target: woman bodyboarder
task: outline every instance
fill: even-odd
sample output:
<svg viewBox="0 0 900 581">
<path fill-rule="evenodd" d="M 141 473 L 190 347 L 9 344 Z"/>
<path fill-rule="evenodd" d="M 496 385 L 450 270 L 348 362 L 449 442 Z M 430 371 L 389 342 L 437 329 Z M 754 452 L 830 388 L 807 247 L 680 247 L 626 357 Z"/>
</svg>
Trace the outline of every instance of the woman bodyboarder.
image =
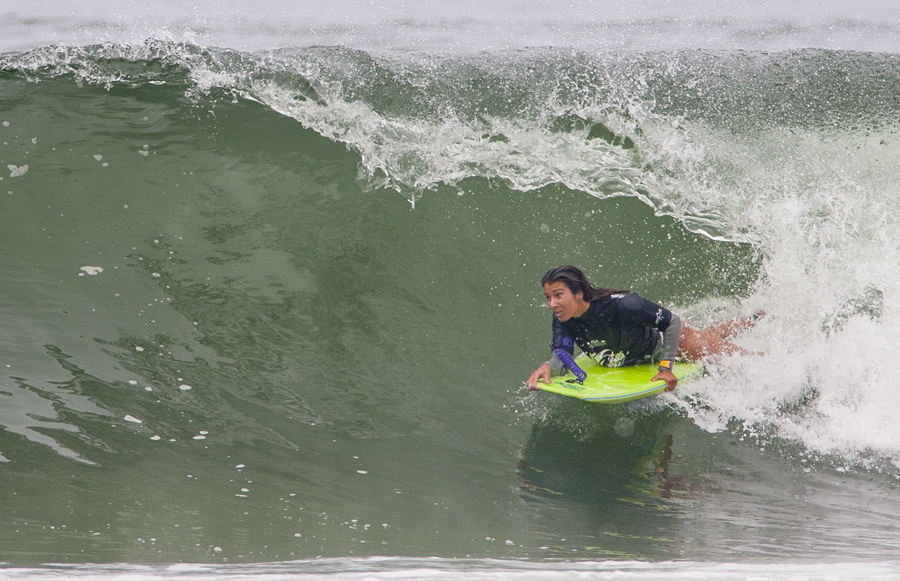
<svg viewBox="0 0 900 581">
<path fill-rule="evenodd" d="M 747 352 L 727 341 L 727 337 L 753 324 L 758 316 L 720 324 L 702 331 L 691 326 L 666 309 L 632 292 L 594 287 L 579 268 L 564 264 L 548 271 L 541 280 L 547 302 L 553 313 L 552 359 L 538 367 L 529 378 L 526 385 L 535 390 L 539 379 L 550 384 L 550 376 L 564 373 L 573 355 L 575 345 L 602 365 L 616 367 L 647 363 L 658 363 L 658 372 L 650 381 L 666 381 L 666 391 L 674 390 L 678 380 L 672 372 L 676 356 L 693 362 L 708 355 L 742 353 Z"/>
</svg>

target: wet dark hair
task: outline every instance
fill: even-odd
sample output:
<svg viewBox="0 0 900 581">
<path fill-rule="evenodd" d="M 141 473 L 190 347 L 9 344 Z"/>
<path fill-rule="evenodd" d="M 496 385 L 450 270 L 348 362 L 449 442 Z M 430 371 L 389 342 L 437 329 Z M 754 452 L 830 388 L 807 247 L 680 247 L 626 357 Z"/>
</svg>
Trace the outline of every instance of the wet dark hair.
<svg viewBox="0 0 900 581">
<path fill-rule="evenodd" d="M 554 282 L 562 282 L 574 294 L 581 292 L 585 301 L 590 302 L 596 300 L 604 299 L 616 294 L 625 294 L 631 292 L 627 290 L 617 290 L 605 288 L 596 288 L 588 281 L 585 275 L 581 270 L 574 266 L 568 265 L 563 265 L 552 269 L 545 274 L 541 280 L 541 286 Z"/>
</svg>

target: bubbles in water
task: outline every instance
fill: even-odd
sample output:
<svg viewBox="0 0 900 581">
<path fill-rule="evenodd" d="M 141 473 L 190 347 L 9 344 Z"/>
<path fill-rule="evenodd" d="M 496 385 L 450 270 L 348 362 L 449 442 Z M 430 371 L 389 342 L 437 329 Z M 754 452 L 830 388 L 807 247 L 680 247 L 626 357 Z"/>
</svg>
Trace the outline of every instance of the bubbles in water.
<svg viewBox="0 0 900 581">
<path fill-rule="evenodd" d="M 621 437 L 628 437 L 634 434 L 635 428 L 634 421 L 629 418 L 622 417 L 616 421 L 613 427 L 616 434 Z"/>
</svg>

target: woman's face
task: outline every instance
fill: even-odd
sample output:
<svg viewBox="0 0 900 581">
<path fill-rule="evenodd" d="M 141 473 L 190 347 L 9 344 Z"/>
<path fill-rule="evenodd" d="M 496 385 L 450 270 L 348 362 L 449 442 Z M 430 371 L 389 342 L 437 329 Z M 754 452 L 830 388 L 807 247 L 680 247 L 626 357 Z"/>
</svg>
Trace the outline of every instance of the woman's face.
<svg viewBox="0 0 900 581">
<path fill-rule="evenodd" d="M 574 295 L 567 286 L 562 282 L 558 281 L 548 283 L 543 285 L 545 297 L 548 305 L 556 317 L 561 322 L 566 321 L 573 317 L 577 317 L 583 315 L 590 303 L 583 301 L 583 293 L 579 292 Z"/>
</svg>

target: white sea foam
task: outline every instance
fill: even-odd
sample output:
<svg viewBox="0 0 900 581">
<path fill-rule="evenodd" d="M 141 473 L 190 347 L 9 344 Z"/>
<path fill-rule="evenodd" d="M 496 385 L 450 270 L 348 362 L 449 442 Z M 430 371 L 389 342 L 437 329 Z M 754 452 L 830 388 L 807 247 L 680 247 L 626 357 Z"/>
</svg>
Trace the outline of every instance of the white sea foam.
<svg viewBox="0 0 900 581">
<path fill-rule="evenodd" d="M 683 388 L 703 402 L 703 406 L 684 405 L 687 412 L 708 429 L 720 429 L 736 418 L 748 433 L 766 439 L 777 437 L 800 442 L 810 453 L 835 455 L 853 463 L 872 464 L 889 458 L 900 468 L 900 426 L 893 420 L 900 412 L 900 402 L 895 396 L 892 349 L 900 330 L 900 239 L 897 221 L 900 213 L 900 174 L 895 165 L 877 161 L 895 158 L 896 146 L 886 139 L 893 129 L 870 138 L 843 133 L 799 130 L 765 132 L 742 142 L 692 130 L 691 143 L 703 143 L 701 159 L 687 175 L 684 191 L 693 205 L 715 208 L 739 232 L 763 252 L 763 277 L 745 304 L 744 313 L 762 307 L 768 314 L 757 327 L 739 339 L 741 345 L 766 356 L 734 357 L 711 366 L 712 376 Z M 688 309 L 688 316 L 700 321 L 724 316 L 699 304 Z M 727 163 L 731 172 L 699 176 L 701 167 L 713 167 Z"/>
<path fill-rule="evenodd" d="M 687 580 L 745 581 L 760 579 L 771 581 L 798 581 L 812 579 L 819 581 L 838 581 L 864 579 L 878 581 L 895 580 L 900 573 L 900 566 L 893 562 L 744 564 L 726 563 L 666 562 L 656 563 L 628 561 L 545 563 L 529 561 L 518 562 L 498 559 L 422 559 L 387 557 L 375 557 L 366 559 L 344 558 L 242 565 L 184 564 L 165 566 L 105 565 L 98 571 L 95 566 L 57 566 L 45 568 L 9 568 L 6 573 L 18 579 L 64 579 L 73 576 L 88 580 L 118 577 L 146 581 L 168 579 L 176 575 L 212 580 L 253 579 L 272 581 L 285 579 L 339 581 L 386 580 L 390 579 L 425 580 L 507 581 L 568 580 L 678 581 Z M 247 494 L 234 494 L 245 499 Z M 294 538 L 303 538 L 298 532 Z"/>
<path fill-rule="evenodd" d="M 26 174 L 30 167 L 26 164 L 19 166 L 17 166 L 9 163 L 8 168 L 10 172 L 10 176 L 9 177 L 13 178 L 22 176 Z"/>
</svg>

